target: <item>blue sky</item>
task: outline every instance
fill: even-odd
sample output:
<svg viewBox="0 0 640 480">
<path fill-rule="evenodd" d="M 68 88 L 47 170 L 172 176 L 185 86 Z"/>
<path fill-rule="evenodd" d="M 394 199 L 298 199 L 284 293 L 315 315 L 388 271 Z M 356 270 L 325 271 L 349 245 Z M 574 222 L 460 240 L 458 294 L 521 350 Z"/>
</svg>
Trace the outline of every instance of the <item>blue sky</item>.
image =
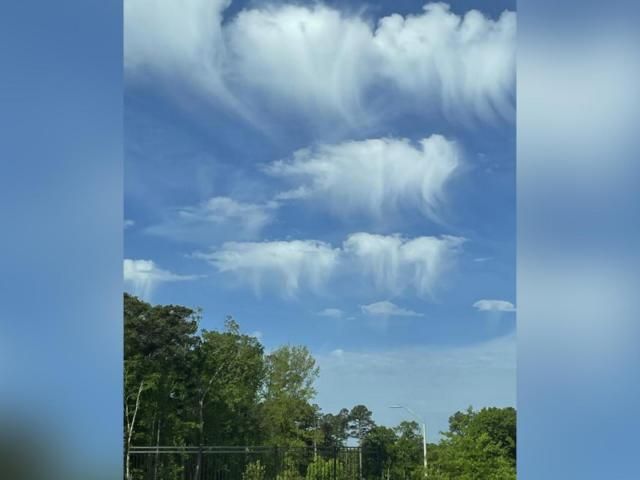
<svg viewBox="0 0 640 480">
<path fill-rule="evenodd" d="M 307 344 L 321 364 L 317 401 L 327 412 L 364 402 L 379 422 L 392 425 L 405 418 L 400 411 L 387 409 L 390 403 L 403 403 L 424 416 L 432 433 L 445 428 L 449 414 L 466 406 L 515 405 L 515 12 L 511 2 L 453 2 L 450 6 L 417 2 L 336 3 L 191 1 L 159 7 L 149 0 L 125 1 L 125 288 L 155 303 L 176 303 L 204 308 L 203 328 L 219 328 L 226 314 L 234 315 L 245 331 L 257 334 L 269 349 L 285 343 Z"/>
</svg>

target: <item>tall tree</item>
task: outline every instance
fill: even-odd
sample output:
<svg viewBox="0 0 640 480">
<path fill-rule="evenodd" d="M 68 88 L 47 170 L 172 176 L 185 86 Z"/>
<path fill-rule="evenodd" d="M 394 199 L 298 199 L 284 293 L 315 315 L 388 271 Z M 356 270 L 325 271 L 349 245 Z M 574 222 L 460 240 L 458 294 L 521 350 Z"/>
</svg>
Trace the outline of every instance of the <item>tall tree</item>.
<svg viewBox="0 0 640 480">
<path fill-rule="evenodd" d="M 372 413 L 365 405 L 355 405 L 349 413 L 348 424 L 349 436 L 358 440 L 359 445 L 373 427 L 375 427 L 375 423 L 372 418 Z"/>
<path fill-rule="evenodd" d="M 321 416 L 319 424 L 323 439 L 323 447 L 339 447 L 344 445 L 349 435 L 348 429 L 349 425 L 349 409 L 343 408 L 336 414 L 327 413 Z"/>
<path fill-rule="evenodd" d="M 319 370 L 314 359 L 306 347 L 286 345 L 276 350 L 266 357 L 266 377 L 261 408 L 263 429 L 267 436 L 267 442 L 271 444 L 290 445 L 302 445 L 311 443 L 310 428 L 315 426 L 314 409 L 310 402 L 316 394 L 314 383 L 318 376 Z"/>
<path fill-rule="evenodd" d="M 124 406 L 126 461 L 125 469 L 128 479 L 130 475 L 129 449 L 134 442 L 147 445 L 158 445 L 163 440 L 168 443 L 181 443 L 181 421 L 178 414 L 180 407 L 174 400 L 174 394 L 183 385 L 189 357 L 197 344 L 198 312 L 182 306 L 153 306 L 125 293 L 124 300 L 124 355 L 125 391 Z"/>
<path fill-rule="evenodd" d="M 362 441 L 363 459 L 364 478 L 387 480 L 391 480 L 391 469 L 394 463 L 395 459 L 397 437 L 396 433 L 393 429 L 383 426 L 375 426 L 368 431 Z"/>
</svg>

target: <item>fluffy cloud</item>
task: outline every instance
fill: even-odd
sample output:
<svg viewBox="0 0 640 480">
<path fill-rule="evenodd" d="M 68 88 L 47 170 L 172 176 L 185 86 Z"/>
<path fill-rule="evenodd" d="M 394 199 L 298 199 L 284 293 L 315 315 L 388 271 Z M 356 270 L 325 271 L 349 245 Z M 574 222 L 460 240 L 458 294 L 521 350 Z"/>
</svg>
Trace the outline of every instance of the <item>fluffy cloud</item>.
<svg viewBox="0 0 640 480">
<path fill-rule="evenodd" d="M 341 310 L 336 308 L 327 308 L 317 313 L 319 314 L 318 315 L 326 317 L 335 318 L 342 318 L 344 314 L 345 313 Z"/>
<path fill-rule="evenodd" d="M 360 278 L 364 275 L 372 276 L 377 287 L 396 295 L 412 287 L 419 295 L 432 295 L 437 283 L 453 264 L 464 242 L 462 238 L 449 236 L 405 238 L 398 235 L 387 236 L 364 233 L 357 233 L 348 237 L 341 248 L 334 248 L 329 244 L 312 240 L 249 242 L 228 242 L 208 253 L 196 252 L 195 257 L 206 260 L 220 272 L 233 275 L 240 283 L 252 286 L 258 295 L 266 287 L 292 297 L 302 286 L 319 292 L 333 274 L 354 275 Z"/>
<path fill-rule="evenodd" d="M 169 81 L 179 79 L 192 85 L 202 94 L 238 106 L 245 93 L 255 91 L 261 98 L 299 109 L 304 113 L 330 113 L 354 122 L 373 102 L 366 101 L 382 87 L 395 93 L 398 101 L 424 111 L 437 109 L 448 115 L 489 119 L 496 117 L 512 118 L 514 109 L 516 15 L 507 11 L 497 19 L 492 19 L 473 9 L 461 17 L 451 12 L 445 3 L 428 3 L 419 14 L 403 16 L 395 14 L 382 18 L 375 24 L 358 15 L 347 15 L 334 8 L 320 4 L 309 6 L 274 4 L 243 10 L 222 25 L 222 16 L 230 0 L 191 0 L 179 2 L 146 0 L 124 0 L 125 67 L 127 74 L 139 78 L 149 75 L 159 76 Z"/>
<path fill-rule="evenodd" d="M 433 295 L 437 282 L 452 265 L 459 253 L 464 239 L 452 236 L 425 236 L 408 239 L 398 235 L 391 235 L 387 236 L 365 233 L 351 234 L 344 244 L 344 250 L 352 256 L 359 267 L 365 273 L 371 275 L 377 287 L 397 295 L 411 287 L 418 295 L 427 296 Z"/>
<path fill-rule="evenodd" d="M 478 311 L 503 312 L 515 312 L 515 306 L 510 302 L 502 300 L 497 300 L 483 299 L 475 302 L 473 305 Z"/>
<path fill-rule="evenodd" d="M 254 238 L 267 225 L 272 222 L 278 206 L 276 202 L 269 202 L 262 204 L 247 203 L 239 202 L 228 197 L 214 197 L 198 205 L 182 208 L 175 211 L 163 222 L 148 228 L 147 232 L 183 241 L 199 242 L 210 242 L 221 234 L 222 229 L 232 231 L 237 238 Z"/>
<path fill-rule="evenodd" d="M 290 241 L 256 242 L 226 242 L 221 248 L 208 253 L 195 254 L 212 264 L 219 272 L 232 274 L 241 282 L 250 284 L 258 295 L 264 288 L 268 286 L 288 296 L 292 296 L 300 287 L 304 286 L 317 291 L 323 286 L 338 264 L 339 251 L 322 242 L 310 240 L 296 240 Z"/>
<path fill-rule="evenodd" d="M 440 431 L 448 431 L 448 417 L 457 410 L 465 410 L 470 404 L 477 408 L 488 406 L 514 406 L 516 399 L 516 343 L 514 335 L 482 343 L 463 347 L 424 346 L 374 351 L 356 351 L 344 349 L 315 355 L 322 372 L 317 384 L 318 390 L 317 401 L 324 411 L 337 411 L 345 405 L 355 405 L 366 397 L 368 406 L 374 413 L 376 422 L 390 427 L 406 419 L 402 412 L 387 407 L 410 398 L 408 406 L 425 418 L 427 424 L 429 440 L 434 441 Z"/>
<path fill-rule="evenodd" d="M 196 275 L 179 275 L 160 268 L 151 260 L 132 259 L 124 259 L 123 266 L 123 271 L 125 284 L 133 294 L 137 295 L 145 299 L 149 299 L 156 287 L 161 283 L 193 280 L 201 277 Z"/>
<path fill-rule="evenodd" d="M 366 305 L 361 305 L 362 312 L 368 315 L 388 317 L 393 316 L 418 317 L 424 316 L 423 314 L 415 312 L 411 310 L 402 308 L 395 304 L 389 301 L 381 301 Z"/>
<path fill-rule="evenodd" d="M 432 218 L 437 219 L 437 211 L 443 199 L 445 185 L 460 164 L 461 154 L 456 144 L 439 135 L 433 135 L 413 145 L 406 139 L 385 138 L 346 142 L 334 145 L 324 145 L 295 152 L 292 159 L 274 162 L 266 167 L 267 173 L 293 182 L 298 187 L 280 195 L 278 199 L 309 199 L 326 206 L 333 212 L 345 216 L 361 213 L 377 218 L 390 214 L 402 205 L 416 208 Z"/>
</svg>

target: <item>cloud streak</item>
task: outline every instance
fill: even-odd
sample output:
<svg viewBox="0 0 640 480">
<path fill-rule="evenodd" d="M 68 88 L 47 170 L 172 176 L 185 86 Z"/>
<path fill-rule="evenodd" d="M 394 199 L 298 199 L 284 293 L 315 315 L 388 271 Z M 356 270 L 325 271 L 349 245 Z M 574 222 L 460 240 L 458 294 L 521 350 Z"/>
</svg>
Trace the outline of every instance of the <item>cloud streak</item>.
<svg viewBox="0 0 640 480">
<path fill-rule="evenodd" d="M 452 267 L 460 252 L 465 239 L 453 236 L 423 236 L 410 239 L 397 235 L 381 235 L 366 233 L 357 233 L 349 236 L 344 243 L 344 250 L 353 258 L 355 263 L 362 273 L 372 276 L 374 283 L 379 289 L 398 295 L 402 292 L 410 289 L 420 296 L 433 296 L 437 282 Z"/>
<path fill-rule="evenodd" d="M 241 283 L 250 285 L 259 296 L 266 287 L 274 289 L 287 297 L 293 296 L 302 286 L 318 292 L 324 285 L 339 263 L 339 251 L 328 244 L 313 240 L 294 240 L 292 241 L 255 242 L 227 242 L 220 248 L 207 253 L 196 253 L 196 257 L 206 260 L 220 272 L 232 275 Z"/>
<path fill-rule="evenodd" d="M 292 158 L 271 163 L 264 169 L 268 174 L 289 181 L 296 187 L 279 195 L 278 200 L 307 200 L 345 218 L 350 218 L 355 214 L 363 214 L 378 220 L 397 211 L 402 206 L 417 209 L 432 219 L 438 219 L 438 211 L 443 203 L 445 186 L 461 163 L 461 152 L 457 145 L 440 135 L 433 135 L 413 145 L 406 139 L 385 138 L 346 142 L 334 145 L 324 145 L 295 152 Z"/>
<path fill-rule="evenodd" d="M 272 201 L 264 203 L 247 203 L 238 201 L 228 197 L 219 196 L 211 198 L 197 205 L 180 208 L 173 211 L 160 223 L 145 229 L 149 233 L 185 242 L 198 243 L 210 243 L 221 237 L 226 232 L 232 232 L 236 238 L 245 239 L 255 238 L 266 226 L 273 222 L 279 205 Z"/>
<path fill-rule="evenodd" d="M 476 301 L 473 305 L 478 311 L 493 312 L 515 312 L 515 306 L 511 302 L 500 300 L 483 299 Z"/>
<path fill-rule="evenodd" d="M 124 259 L 123 264 L 123 273 L 125 285 L 132 293 L 145 299 L 149 300 L 157 286 L 163 283 L 195 280 L 202 277 L 199 275 L 181 275 L 159 268 L 153 260 L 133 259 Z"/>
<path fill-rule="evenodd" d="M 497 19 L 491 19 L 474 9 L 462 16 L 455 14 L 444 3 L 428 3 L 420 13 L 405 16 L 393 14 L 372 22 L 362 16 L 344 13 L 334 8 L 320 4 L 310 6 L 275 4 L 243 10 L 222 24 L 223 13 L 231 2 L 226 0 L 190 0 L 181 2 L 142 0 L 126 0 L 124 4 L 124 54 L 126 75 L 139 81 L 159 78 L 167 83 L 178 80 L 203 95 L 239 110 L 245 109 L 239 100 L 250 94 L 272 105 L 285 104 L 309 116 L 319 115 L 354 123 L 370 116 L 368 99 L 383 87 L 396 102 L 410 105 L 422 112 L 441 112 L 452 118 L 475 118 L 488 121 L 513 118 L 514 108 L 516 14 L 506 11 Z"/>
<path fill-rule="evenodd" d="M 329 279 L 338 274 L 360 278 L 364 275 L 373 277 L 376 288 L 397 295 L 410 288 L 422 296 L 432 296 L 437 283 L 454 264 L 460 252 L 464 239 L 452 236 L 404 238 L 399 235 L 376 235 L 365 233 L 357 233 L 349 236 L 341 247 L 335 248 L 329 244 L 314 240 L 271 241 L 257 242 L 228 242 L 208 252 L 198 252 L 193 256 L 206 260 L 220 273 L 231 275 L 241 284 L 248 285 L 259 295 L 266 288 L 277 291 L 287 297 L 293 297 L 302 287 L 317 292 L 321 291 Z"/>
<path fill-rule="evenodd" d="M 389 301 L 382 301 L 360 306 L 362 312 L 368 315 L 374 316 L 389 317 L 397 316 L 404 317 L 423 317 L 424 315 L 420 313 L 407 309 L 401 307 Z"/>
<path fill-rule="evenodd" d="M 344 316 L 344 312 L 342 310 L 335 308 L 326 308 L 319 312 L 318 313 L 319 317 L 320 316 L 332 318 L 341 318 Z"/>
</svg>

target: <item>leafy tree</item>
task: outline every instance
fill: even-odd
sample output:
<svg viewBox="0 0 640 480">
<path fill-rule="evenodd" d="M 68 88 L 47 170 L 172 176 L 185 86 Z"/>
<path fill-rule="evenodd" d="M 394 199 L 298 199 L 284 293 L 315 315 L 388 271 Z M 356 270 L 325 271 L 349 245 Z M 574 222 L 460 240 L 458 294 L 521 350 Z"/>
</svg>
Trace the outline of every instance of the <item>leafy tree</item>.
<svg viewBox="0 0 640 480">
<path fill-rule="evenodd" d="M 397 435 L 393 429 L 383 426 L 376 426 L 371 428 L 362 441 L 363 457 L 363 473 L 365 478 L 370 479 L 385 479 L 389 480 L 391 477 L 391 468 L 393 464 L 396 447 Z"/>
<path fill-rule="evenodd" d="M 319 373 L 314 359 L 306 347 L 298 346 L 283 346 L 266 357 L 266 378 L 261 409 L 261 414 L 263 429 L 267 436 L 267 443 L 274 445 L 281 445 L 300 446 L 313 443 L 312 432 L 315 427 L 315 411 L 310 402 L 316 393 L 314 383 Z"/>
<path fill-rule="evenodd" d="M 516 476 L 515 450 L 516 446 L 516 414 L 514 408 L 489 408 L 476 412 L 470 407 L 466 412 L 458 412 L 450 418 L 450 430 L 444 433 L 444 438 L 437 447 L 430 471 L 433 473 L 433 478 L 447 480 L 451 479 L 472 480 L 480 478 L 490 480 L 515 480 Z"/>
<path fill-rule="evenodd" d="M 406 479 L 418 477 L 423 473 L 423 449 L 422 444 L 423 440 L 418 423 L 414 421 L 402 421 L 394 430 L 397 436 L 397 440 L 394 449 L 394 453 L 393 478 L 402 479 Z"/>
<path fill-rule="evenodd" d="M 183 419 L 179 417 L 183 405 L 173 397 L 181 388 L 188 373 L 188 358 L 197 344 L 198 312 L 189 308 L 171 305 L 165 306 L 153 306 L 125 293 L 124 300 L 124 386 L 125 390 L 124 407 L 126 460 L 125 465 L 125 475 L 130 478 L 130 463 L 128 451 L 134 442 L 149 445 L 164 443 L 183 444 Z"/>
<path fill-rule="evenodd" d="M 319 423 L 319 427 L 322 434 L 322 446 L 326 448 L 343 446 L 347 439 L 349 434 L 348 430 L 349 424 L 349 409 L 343 408 L 336 414 L 327 413 L 321 416 Z"/>
<path fill-rule="evenodd" d="M 353 438 L 357 439 L 360 445 L 362 441 L 375 425 L 375 423 L 372 418 L 372 413 L 365 405 L 356 405 L 350 411 L 348 419 L 348 423 L 349 435 Z"/>
</svg>

